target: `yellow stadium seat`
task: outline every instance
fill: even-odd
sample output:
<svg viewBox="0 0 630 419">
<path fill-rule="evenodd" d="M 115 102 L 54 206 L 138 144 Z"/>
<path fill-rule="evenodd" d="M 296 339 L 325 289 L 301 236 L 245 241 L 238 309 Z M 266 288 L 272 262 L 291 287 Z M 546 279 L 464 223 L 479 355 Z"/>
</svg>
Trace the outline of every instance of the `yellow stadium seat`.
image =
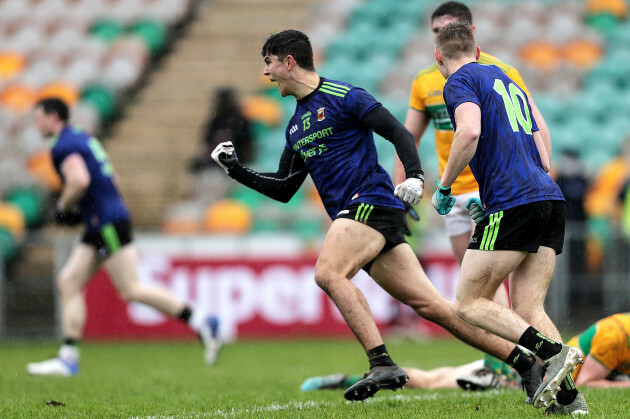
<svg viewBox="0 0 630 419">
<path fill-rule="evenodd" d="M 588 15 L 590 15 L 607 12 L 611 14 L 620 19 L 626 19 L 628 12 L 628 7 L 627 3 L 623 0 L 586 0 L 586 11 Z"/>
<path fill-rule="evenodd" d="M 521 58 L 530 65 L 542 71 L 553 71 L 559 63 L 560 56 L 560 52 L 556 46 L 549 42 L 537 40 L 538 41 L 533 41 L 526 44 L 521 48 L 520 53 Z"/>
<path fill-rule="evenodd" d="M 23 71 L 26 65 L 26 60 L 24 56 L 18 53 L 12 52 L 2 52 L 0 55 L 0 80 L 9 80 Z"/>
<path fill-rule="evenodd" d="M 44 150 L 31 155 L 27 161 L 27 168 L 30 174 L 31 174 L 46 188 L 51 191 L 57 192 L 61 190 L 62 183 L 60 178 L 54 168 L 52 161 L 51 155 L 49 150 Z"/>
<path fill-rule="evenodd" d="M 268 126 L 277 126 L 282 121 L 283 115 L 283 110 L 276 100 L 263 96 L 253 96 L 244 100 L 242 108 L 244 116 L 248 119 L 254 121 L 261 122 Z"/>
<path fill-rule="evenodd" d="M 25 222 L 24 215 L 17 206 L 7 203 L 0 203 L 0 226 L 7 228 L 11 232 L 13 236 L 19 238 L 23 237 L 25 230 L 26 223 Z"/>
<path fill-rule="evenodd" d="M 589 40 L 583 39 L 576 39 L 563 46 L 562 50 L 562 54 L 565 60 L 575 67 L 581 69 L 590 69 L 596 66 L 601 59 L 603 54 L 602 50 L 598 44 Z"/>
<path fill-rule="evenodd" d="M 37 96 L 34 90 L 24 85 L 14 85 L 8 87 L 0 93 L 0 103 L 17 113 L 23 113 L 30 110 L 37 101 Z"/>
<path fill-rule="evenodd" d="M 74 86 L 68 83 L 62 82 L 54 82 L 45 86 L 40 90 L 38 95 L 38 99 L 50 98 L 54 97 L 59 98 L 65 101 L 69 106 L 73 106 L 77 102 L 79 98 L 79 94 L 78 89 Z"/>
<path fill-rule="evenodd" d="M 253 216 L 251 211 L 246 205 L 234 200 L 221 200 L 210 205 L 206 211 L 204 217 L 204 226 L 207 232 L 229 234 L 242 234 L 248 232 L 252 226 Z"/>
</svg>

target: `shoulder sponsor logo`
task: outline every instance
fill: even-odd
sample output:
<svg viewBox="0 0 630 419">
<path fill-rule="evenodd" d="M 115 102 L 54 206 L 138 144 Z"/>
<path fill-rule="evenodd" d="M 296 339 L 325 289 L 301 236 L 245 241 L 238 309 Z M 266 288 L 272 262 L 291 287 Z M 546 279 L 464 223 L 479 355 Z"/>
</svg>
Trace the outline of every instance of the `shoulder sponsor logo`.
<svg viewBox="0 0 630 419">
<path fill-rule="evenodd" d="M 435 90 L 430 90 L 428 94 L 429 97 L 442 96 L 442 90 L 433 89 Z"/>
<path fill-rule="evenodd" d="M 291 135 L 295 133 L 298 129 L 298 125 L 296 124 L 291 127 L 289 131 L 289 135 Z"/>
<path fill-rule="evenodd" d="M 300 119 L 303 119 L 312 115 L 313 114 L 309 111 L 308 111 L 300 117 L 302 118 Z"/>
<path fill-rule="evenodd" d="M 323 121 L 325 118 L 325 107 L 324 107 L 317 109 L 317 121 Z"/>
</svg>

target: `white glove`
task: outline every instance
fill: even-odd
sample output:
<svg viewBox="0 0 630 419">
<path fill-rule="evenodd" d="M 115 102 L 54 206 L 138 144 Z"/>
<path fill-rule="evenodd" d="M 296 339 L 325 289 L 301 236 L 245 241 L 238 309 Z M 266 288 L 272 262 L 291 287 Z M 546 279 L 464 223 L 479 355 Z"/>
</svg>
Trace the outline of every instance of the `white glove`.
<svg viewBox="0 0 630 419">
<path fill-rule="evenodd" d="M 230 157 L 235 154 L 234 146 L 231 141 L 227 141 L 219 144 L 213 151 L 211 154 L 212 159 L 228 173 L 229 173 L 228 167 L 223 163 L 221 161 L 222 158 Z"/>
<path fill-rule="evenodd" d="M 408 178 L 402 183 L 396 186 L 393 194 L 404 202 L 411 204 L 416 204 L 422 199 L 424 191 L 424 180 L 420 178 Z"/>
</svg>

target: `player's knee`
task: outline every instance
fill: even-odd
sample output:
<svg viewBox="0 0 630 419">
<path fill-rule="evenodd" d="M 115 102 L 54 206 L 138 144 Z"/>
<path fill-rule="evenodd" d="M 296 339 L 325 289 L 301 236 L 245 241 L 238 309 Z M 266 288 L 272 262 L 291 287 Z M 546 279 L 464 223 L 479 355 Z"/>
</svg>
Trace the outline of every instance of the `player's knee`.
<svg viewBox="0 0 630 419">
<path fill-rule="evenodd" d="M 471 304 L 467 301 L 459 299 L 456 299 L 454 305 L 455 314 L 461 319 L 465 321 L 466 321 L 470 318 Z"/>
<path fill-rule="evenodd" d="M 331 271 L 324 268 L 316 268 L 315 273 L 315 282 L 324 292 L 328 293 L 334 281 L 334 276 Z"/>
<path fill-rule="evenodd" d="M 537 312 L 544 309 L 536 305 L 530 304 L 521 304 L 512 302 L 512 309 L 522 318 L 530 324 L 535 317 Z"/>
<path fill-rule="evenodd" d="M 128 287 L 119 287 L 118 289 L 118 293 L 120 297 L 123 301 L 127 303 L 136 301 L 138 298 L 138 293 L 136 287 L 130 286 L 126 286 Z"/>
<path fill-rule="evenodd" d="M 423 300 L 421 301 L 411 302 L 410 306 L 412 307 L 417 314 L 426 319 L 433 322 L 439 323 L 441 319 L 445 317 L 444 308 L 437 303 L 432 301 Z"/>
<path fill-rule="evenodd" d="M 78 286 L 76 282 L 70 274 L 66 271 L 62 271 L 58 276 L 56 285 L 59 292 L 62 298 L 73 294 L 81 291 L 80 287 Z"/>
</svg>

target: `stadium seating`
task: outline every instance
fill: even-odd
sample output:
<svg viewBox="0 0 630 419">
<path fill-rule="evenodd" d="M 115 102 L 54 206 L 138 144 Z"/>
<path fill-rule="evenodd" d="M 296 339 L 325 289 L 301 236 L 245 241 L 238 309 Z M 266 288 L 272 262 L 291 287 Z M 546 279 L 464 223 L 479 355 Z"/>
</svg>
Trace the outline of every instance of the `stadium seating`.
<svg viewBox="0 0 630 419">
<path fill-rule="evenodd" d="M 5 0 L 0 3 L 0 156 L 0 200 L 0 207 L 7 213 L 19 212 L 26 227 L 36 227 L 41 220 L 44 206 L 43 191 L 59 191 L 60 182 L 52 167 L 46 145 L 32 125 L 30 111 L 37 100 L 47 97 L 60 97 L 73 107 L 72 122 L 96 135 L 121 112 L 122 107 L 149 67 L 150 62 L 164 52 L 171 41 L 171 31 L 191 13 L 194 0 Z M 14 216 L 9 226 L 0 223 L 0 243 L 5 257 L 15 254 L 14 247 L 19 241 Z"/>
</svg>

